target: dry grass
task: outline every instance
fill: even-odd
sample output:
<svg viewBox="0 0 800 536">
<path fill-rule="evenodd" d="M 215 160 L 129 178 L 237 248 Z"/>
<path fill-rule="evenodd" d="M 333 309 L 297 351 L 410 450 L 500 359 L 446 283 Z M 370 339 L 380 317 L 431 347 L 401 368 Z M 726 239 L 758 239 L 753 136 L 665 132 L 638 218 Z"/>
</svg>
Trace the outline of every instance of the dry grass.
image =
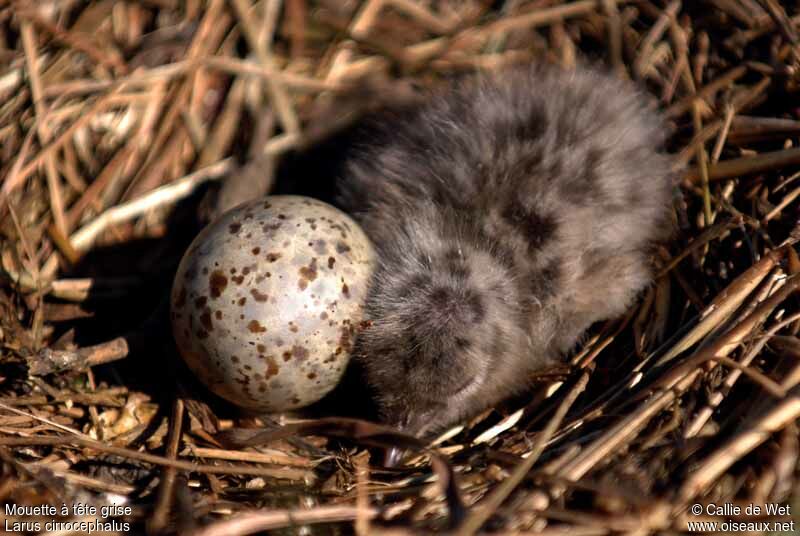
<svg viewBox="0 0 800 536">
<path fill-rule="evenodd" d="M 454 529 L 461 533 L 633 534 L 686 532 L 687 521 L 732 519 L 737 516 L 692 516 L 690 505 L 787 503 L 799 511 L 800 321 L 797 304 L 800 264 L 796 250 L 800 164 L 798 6 L 774 0 L 634 1 L 613 0 L 465 2 L 406 0 L 237 0 L 48 1 L 0 0 L 0 498 L 7 504 L 106 504 L 123 499 L 134 511 L 114 518 L 136 531 L 239 535 L 273 529 L 305 533 L 402 534 Z M 311 181 L 298 158 L 384 100 L 401 97 L 410 82 L 427 85 L 451 74 L 537 60 L 572 66 L 586 55 L 647 86 L 675 124 L 670 147 L 687 167 L 675 202 L 680 234 L 660 252 L 656 282 L 629 315 L 595 328 L 564 373 L 543 377 L 540 389 L 486 413 L 427 446 L 365 423 L 343 419 L 291 419 L 232 448 L 221 438 L 261 425 L 212 403 L 180 373 L 172 348 L 151 324 L 140 325 L 163 299 L 182 251 L 203 220 L 244 198 L 269 192 L 276 183 Z M 404 468 L 381 469 L 370 447 L 395 442 L 418 452 Z M 2 512 L 5 522 L 46 521 L 50 516 L 17 516 Z M 99 517 L 68 513 L 59 521 L 91 521 Z"/>
</svg>

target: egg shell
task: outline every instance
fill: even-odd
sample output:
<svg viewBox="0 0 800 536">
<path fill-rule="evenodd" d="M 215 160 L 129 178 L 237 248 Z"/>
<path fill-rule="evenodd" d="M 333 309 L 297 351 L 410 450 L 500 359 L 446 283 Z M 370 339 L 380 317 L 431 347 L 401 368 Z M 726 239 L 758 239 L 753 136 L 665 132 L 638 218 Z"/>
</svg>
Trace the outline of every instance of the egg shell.
<svg viewBox="0 0 800 536">
<path fill-rule="evenodd" d="M 317 401 L 336 386 L 344 371 L 362 318 L 364 301 L 374 261 L 372 245 L 357 223 L 341 211 L 316 199 L 296 196 L 271 196 L 235 207 L 205 228 L 194 240 L 179 265 L 171 292 L 172 327 L 177 346 L 187 365 L 212 392 L 244 408 L 273 412 L 299 408 Z"/>
</svg>

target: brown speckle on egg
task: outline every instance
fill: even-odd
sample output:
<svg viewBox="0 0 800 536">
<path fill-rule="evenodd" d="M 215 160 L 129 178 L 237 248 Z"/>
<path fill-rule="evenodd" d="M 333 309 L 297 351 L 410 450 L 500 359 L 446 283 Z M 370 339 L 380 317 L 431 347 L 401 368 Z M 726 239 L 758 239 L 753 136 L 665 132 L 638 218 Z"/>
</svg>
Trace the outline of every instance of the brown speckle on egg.
<svg viewBox="0 0 800 536">
<path fill-rule="evenodd" d="M 215 299 L 219 297 L 225 289 L 228 282 L 228 278 L 219 270 L 214 270 L 211 274 L 209 278 L 209 288 L 211 297 Z"/>
<path fill-rule="evenodd" d="M 265 376 L 267 379 L 277 375 L 279 372 L 279 367 L 272 356 L 268 356 L 266 359 L 267 361 L 267 370 Z"/>
<path fill-rule="evenodd" d="M 248 330 L 252 333 L 262 333 L 267 331 L 265 327 L 260 324 L 259 321 L 254 319 L 249 322 L 247 326 Z"/>
<path fill-rule="evenodd" d="M 295 344 L 292 348 L 292 353 L 298 360 L 303 361 L 309 356 L 308 350 L 304 347 Z"/>
<path fill-rule="evenodd" d="M 315 256 L 311 261 L 308 266 L 304 266 L 299 269 L 300 278 L 298 284 L 298 285 L 301 290 L 305 290 L 310 282 L 315 280 L 318 272 L 317 267 L 317 260 Z"/>
<path fill-rule="evenodd" d="M 266 302 L 269 297 L 267 294 L 264 294 L 260 292 L 257 288 L 252 288 L 251 287 L 250 292 L 255 301 L 261 303 Z"/>
<path fill-rule="evenodd" d="M 210 309 L 205 309 L 199 318 L 202 325 L 206 331 L 213 331 L 213 326 L 211 316 Z"/>
</svg>

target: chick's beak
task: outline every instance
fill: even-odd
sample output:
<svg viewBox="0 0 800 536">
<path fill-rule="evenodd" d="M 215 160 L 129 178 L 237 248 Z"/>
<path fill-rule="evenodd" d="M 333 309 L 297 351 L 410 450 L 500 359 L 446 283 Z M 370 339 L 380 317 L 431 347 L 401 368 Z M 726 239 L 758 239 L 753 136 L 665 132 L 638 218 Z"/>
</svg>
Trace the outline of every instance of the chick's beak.
<svg viewBox="0 0 800 536">
<path fill-rule="evenodd" d="M 406 454 L 407 449 L 397 446 L 386 447 L 384 451 L 383 466 L 387 468 L 393 468 L 398 466 Z M 404 434 L 415 435 L 415 427 L 411 425 L 413 420 L 410 411 L 402 411 L 399 415 L 388 421 L 393 422 L 393 427 L 399 432 Z"/>
<path fill-rule="evenodd" d="M 429 421 L 427 412 L 419 413 L 412 411 L 403 416 L 395 426 L 399 432 L 416 437 L 420 437 L 428 427 Z M 398 466 L 408 452 L 408 448 L 395 447 L 386 447 L 384 455 L 384 467 L 390 468 Z"/>
</svg>

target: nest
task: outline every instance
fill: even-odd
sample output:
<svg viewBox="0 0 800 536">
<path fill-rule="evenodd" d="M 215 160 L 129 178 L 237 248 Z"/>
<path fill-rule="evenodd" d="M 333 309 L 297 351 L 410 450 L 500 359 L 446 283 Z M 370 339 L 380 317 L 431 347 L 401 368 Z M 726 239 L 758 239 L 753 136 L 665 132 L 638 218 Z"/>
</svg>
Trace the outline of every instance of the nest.
<svg viewBox="0 0 800 536">
<path fill-rule="evenodd" d="M 800 10 L 795 3 L 764 0 L 649 1 L 599 0 L 553 1 L 273 0 L 30 2 L 0 1 L 0 487 L 6 531 L 243 534 L 273 529 L 310 534 L 400 534 L 422 532 L 580 534 L 686 532 L 692 522 L 716 522 L 718 532 L 742 522 L 755 531 L 796 530 L 789 516 L 800 508 L 797 489 L 800 352 L 796 239 L 800 168 L 798 88 Z M 204 222 L 240 199 L 275 191 L 279 184 L 322 191 L 325 164 L 309 165 L 309 155 L 331 154 L 329 141 L 370 109 L 453 75 L 534 61 L 556 62 L 569 68 L 582 61 L 599 62 L 648 88 L 675 126 L 669 145 L 685 168 L 675 204 L 680 231 L 656 256 L 656 281 L 626 316 L 594 327 L 563 370 L 541 378 L 539 387 L 455 428 L 429 445 L 360 420 L 302 415 L 271 421 L 243 416 L 213 401 L 179 369 L 173 347 L 149 335 L 148 319 L 164 300 L 183 250 Z M 398 443 L 413 452 L 401 468 L 382 468 L 374 448 Z"/>
</svg>

